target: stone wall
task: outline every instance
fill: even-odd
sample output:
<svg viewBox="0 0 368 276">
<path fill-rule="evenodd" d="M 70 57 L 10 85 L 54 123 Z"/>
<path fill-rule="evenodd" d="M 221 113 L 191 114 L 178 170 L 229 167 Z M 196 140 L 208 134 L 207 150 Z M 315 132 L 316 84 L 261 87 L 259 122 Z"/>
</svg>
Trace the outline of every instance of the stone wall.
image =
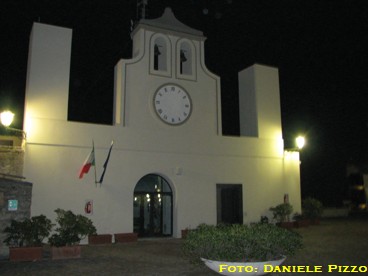
<svg viewBox="0 0 368 276">
<path fill-rule="evenodd" d="M 12 219 L 18 220 L 22 220 L 30 217 L 30 213 L 32 193 L 32 183 L 21 181 L 11 180 L 13 179 L 0 178 L 0 259 L 7 258 L 8 254 L 8 248 L 3 242 L 6 236 L 3 231 L 10 223 Z"/>
<path fill-rule="evenodd" d="M 18 178 L 22 178 L 23 174 L 24 156 L 24 149 L 23 147 L 15 146 L 1 146 L 0 144 L 0 177 L 4 176 Z"/>
</svg>

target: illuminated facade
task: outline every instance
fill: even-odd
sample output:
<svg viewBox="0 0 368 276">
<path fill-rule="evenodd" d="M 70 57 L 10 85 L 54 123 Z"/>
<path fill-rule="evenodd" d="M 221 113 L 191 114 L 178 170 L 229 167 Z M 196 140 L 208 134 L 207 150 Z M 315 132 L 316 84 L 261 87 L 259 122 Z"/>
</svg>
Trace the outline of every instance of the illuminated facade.
<svg viewBox="0 0 368 276">
<path fill-rule="evenodd" d="M 24 126 L 27 136 L 24 172 L 28 182 L 33 182 L 32 215 L 43 214 L 53 218 L 55 208 L 63 208 L 84 214 L 86 201 L 93 205 L 90 216 L 97 228 L 98 233 L 113 233 L 136 232 L 141 236 L 169 236 L 180 237 L 180 230 L 203 223 L 215 224 L 220 222 L 245 223 L 259 221 L 261 216 L 270 215 L 269 208 L 282 202 L 286 193 L 296 213 L 301 210 L 299 163 L 298 153 L 284 155 L 282 134 L 278 74 L 278 69 L 257 64 L 239 73 L 239 100 L 241 137 L 222 136 L 220 79 L 206 68 L 204 58 L 204 37 L 201 31 L 195 30 L 178 21 L 168 8 L 162 17 L 153 20 L 141 19 L 132 32 L 133 48 L 132 58 L 118 61 L 115 70 L 114 125 L 100 125 L 67 121 L 67 114 L 72 30 L 38 23 L 34 23 L 30 43 Z M 82 179 L 78 179 L 78 171 L 91 150 L 92 138 L 95 146 L 97 177 L 102 173 L 102 168 L 112 139 L 114 144 L 103 184 L 96 184 L 93 169 Z"/>
</svg>

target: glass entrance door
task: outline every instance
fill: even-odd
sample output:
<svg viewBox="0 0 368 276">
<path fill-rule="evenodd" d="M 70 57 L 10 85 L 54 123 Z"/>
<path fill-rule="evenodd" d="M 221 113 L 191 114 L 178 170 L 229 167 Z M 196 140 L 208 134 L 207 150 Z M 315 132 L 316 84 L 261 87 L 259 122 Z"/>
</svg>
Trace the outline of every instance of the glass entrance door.
<svg viewBox="0 0 368 276">
<path fill-rule="evenodd" d="M 161 176 L 150 174 L 141 179 L 136 186 L 134 193 L 134 232 L 138 234 L 139 237 L 153 237 L 172 236 L 172 193 L 169 184 Z"/>
</svg>

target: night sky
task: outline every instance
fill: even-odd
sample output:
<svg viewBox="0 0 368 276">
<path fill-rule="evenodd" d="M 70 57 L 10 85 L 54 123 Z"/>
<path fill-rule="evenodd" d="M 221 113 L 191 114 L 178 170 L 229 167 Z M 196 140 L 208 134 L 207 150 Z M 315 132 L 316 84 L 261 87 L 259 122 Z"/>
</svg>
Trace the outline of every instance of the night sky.
<svg viewBox="0 0 368 276">
<path fill-rule="evenodd" d="M 148 0 L 146 18 L 156 18 L 162 15 L 165 7 L 170 6 L 178 19 L 190 27 L 203 31 L 207 39 L 205 44 L 207 68 L 221 77 L 222 93 L 223 128 L 224 135 L 239 135 L 237 103 L 238 93 L 237 72 L 255 63 L 265 64 L 279 68 L 283 131 L 286 147 L 293 147 L 293 139 L 299 134 L 305 134 L 308 144 L 301 154 L 301 180 L 303 197 L 312 196 L 320 199 L 327 205 L 339 205 L 345 197 L 345 168 L 348 161 L 361 162 L 368 160 L 368 1 L 341 0 L 288 0 L 180 0 L 168 1 Z M 119 58 L 131 58 L 131 43 L 130 36 L 131 20 L 137 20 L 136 0 L 107 0 L 101 1 L 87 0 L 1 0 L 0 5 L 0 110 L 11 109 L 18 115 L 14 126 L 21 128 L 23 111 L 29 36 L 33 22 L 37 22 L 71 28 L 73 33 L 69 109 L 69 120 L 111 124 L 112 118 L 113 84 L 113 69 Z"/>
</svg>

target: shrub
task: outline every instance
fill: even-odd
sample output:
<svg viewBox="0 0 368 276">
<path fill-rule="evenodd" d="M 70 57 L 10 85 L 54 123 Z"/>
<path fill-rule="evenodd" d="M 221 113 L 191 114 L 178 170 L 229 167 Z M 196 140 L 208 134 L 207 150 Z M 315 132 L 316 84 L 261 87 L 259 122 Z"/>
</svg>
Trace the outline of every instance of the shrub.
<svg viewBox="0 0 368 276">
<path fill-rule="evenodd" d="M 271 211 L 272 211 L 274 216 L 273 219 L 276 219 L 279 223 L 289 221 L 289 216 L 292 214 L 293 210 L 293 206 L 288 203 L 283 203 L 281 204 L 280 204 L 275 207 L 271 207 L 270 210 Z"/>
<path fill-rule="evenodd" d="M 305 218 L 306 217 L 302 214 L 296 213 L 293 215 L 293 220 L 298 221 L 304 220 Z"/>
<path fill-rule="evenodd" d="M 302 247 L 302 237 L 297 233 L 283 229 L 271 224 L 234 225 L 227 225 L 215 226 L 203 224 L 196 229 L 189 232 L 187 237 L 183 244 L 183 253 L 189 260 L 195 263 L 199 263 L 201 258 L 212 260 L 233 262 L 266 261 L 279 259 L 285 256 L 293 255 L 296 251 Z"/>
<path fill-rule="evenodd" d="M 53 225 L 47 217 L 43 215 L 34 216 L 28 219 L 21 221 L 12 220 L 10 225 L 4 229 L 4 233 L 7 233 L 7 237 L 3 242 L 9 246 L 18 247 L 24 247 L 41 246 L 44 239 L 49 236 L 51 230 Z"/>
<path fill-rule="evenodd" d="M 312 219 L 320 218 L 323 212 L 323 205 L 319 200 L 309 197 L 302 201 L 302 205 L 303 215 L 307 218 Z"/>
<path fill-rule="evenodd" d="M 57 214 L 56 222 L 58 223 L 58 227 L 55 229 L 56 233 L 52 235 L 49 239 L 50 245 L 58 247 L 62 246 L 79 244 L 80 241 L 90 235 L 96 234 L 96 229 L 90 219 L 82 215 L 76 215 L 71 211 L 67 211 L 60 209 L 56 209 L 55 211 Z"/>
</svg>

